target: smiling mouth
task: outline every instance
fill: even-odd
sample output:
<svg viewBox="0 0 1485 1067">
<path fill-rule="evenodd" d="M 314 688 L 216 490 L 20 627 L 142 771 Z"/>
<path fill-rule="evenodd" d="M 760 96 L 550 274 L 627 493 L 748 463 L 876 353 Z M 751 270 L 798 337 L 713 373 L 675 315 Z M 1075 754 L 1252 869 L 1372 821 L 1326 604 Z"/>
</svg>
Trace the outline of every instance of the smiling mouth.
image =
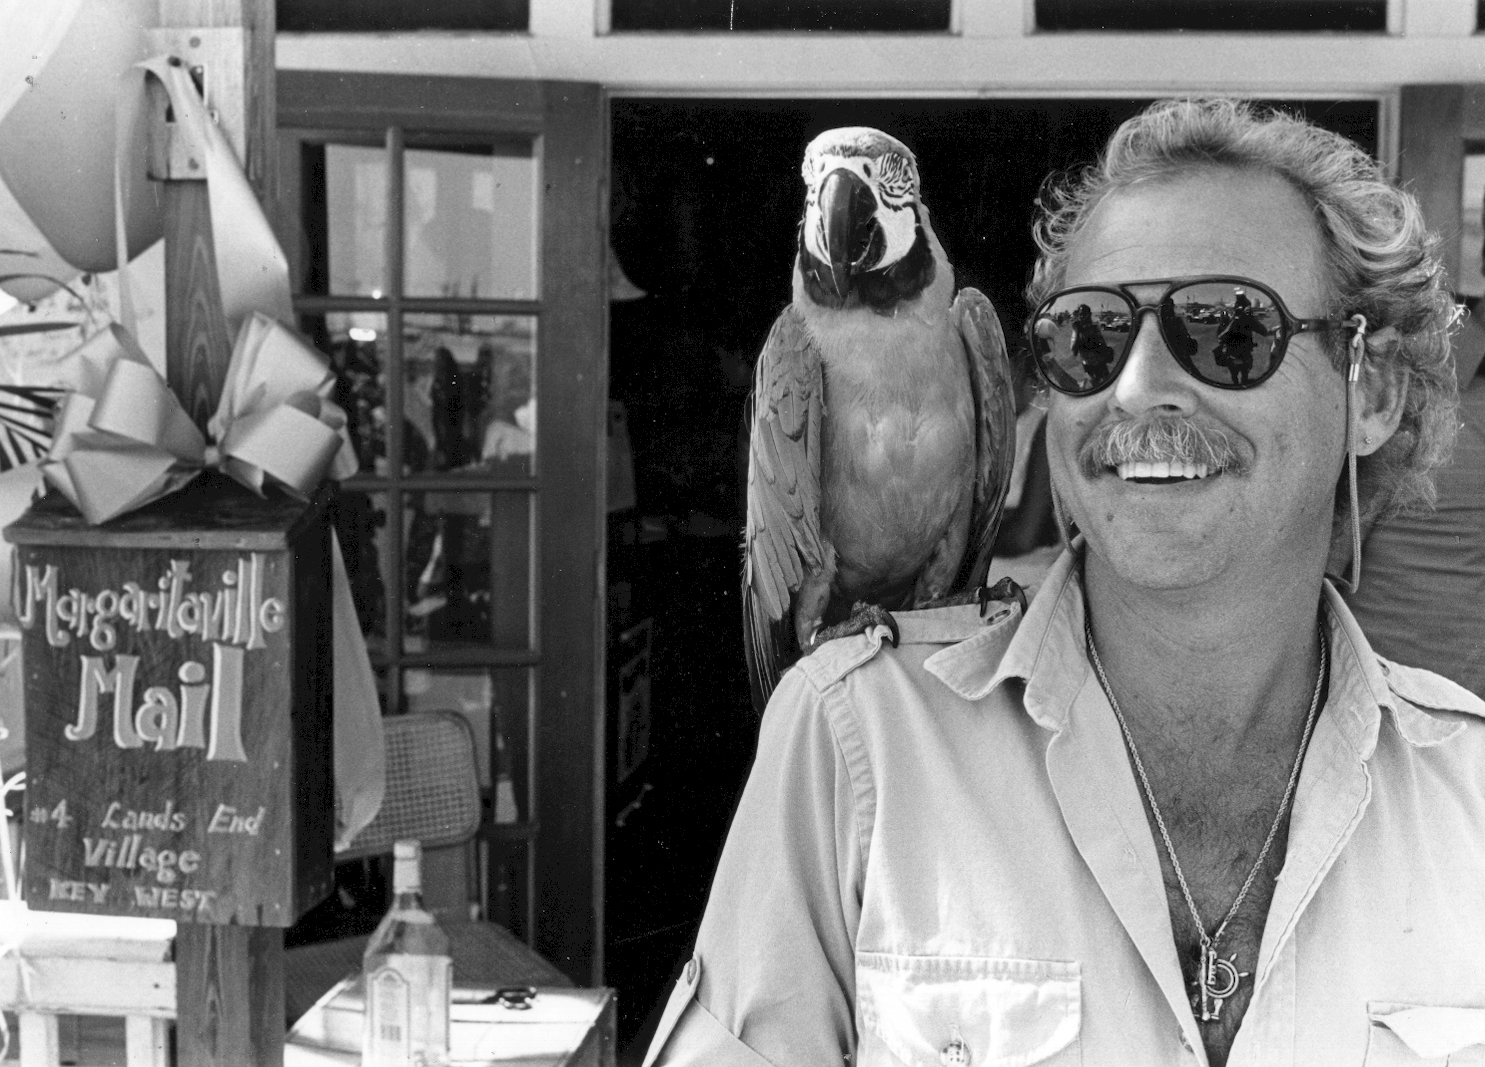
<svg viewBox="0 0 1485 1067">
<path fill-rule="evenodd" d="M 1113 470 L 1121 480 L 1145 484 L 1178 484 L 1203 479 L 1220 474 L 1220 470 L 1213 470 L 1206 464 L 1158 461 L 1121 463 Z"/>
</svg>

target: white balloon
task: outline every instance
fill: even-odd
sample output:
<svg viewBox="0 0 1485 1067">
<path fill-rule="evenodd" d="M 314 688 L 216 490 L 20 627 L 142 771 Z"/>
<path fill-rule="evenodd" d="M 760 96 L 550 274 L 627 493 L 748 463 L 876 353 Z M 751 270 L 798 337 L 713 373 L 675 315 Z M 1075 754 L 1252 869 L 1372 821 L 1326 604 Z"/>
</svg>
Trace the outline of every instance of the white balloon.
<svg viewBox="0 0 1485 1067">
<path fill-rule="evenodd" d="M 76 16 L 83 0 L 54 0 L 48 3 L 38 3 L 33 0 L 0 0 L 0 26 L 6 27 L 6 33 L 0 36 L 0 118 L 5 115 L 44 67 Z"/>
<path fill-rule="evenodd" d="M 0 181 L 0 288 L 22 302 L 33 303 L 48 295 L 78 274 L 78 270 L 62 259 L 14 198 L 4 183 Z"/>
<path fill-rule="evenodd" d="M 160 238 L 161 221 L 155 184 L 148 180 L 146 127 L 139 73 L 131 68 L 150 54 L 146 29 L 158 23 L 158 0 L 0 0 L 0 26 L 7 28 L 0 46 L 0 176 L 31 220 L 61 256 L 80 270 L 101 271 L 117 266 L 114 200 L 115 104 L 122 92 L 128 113 L 125 130 L 129 198 L 125 206 L 129 250 L 132 255 Z"/>
</svg>

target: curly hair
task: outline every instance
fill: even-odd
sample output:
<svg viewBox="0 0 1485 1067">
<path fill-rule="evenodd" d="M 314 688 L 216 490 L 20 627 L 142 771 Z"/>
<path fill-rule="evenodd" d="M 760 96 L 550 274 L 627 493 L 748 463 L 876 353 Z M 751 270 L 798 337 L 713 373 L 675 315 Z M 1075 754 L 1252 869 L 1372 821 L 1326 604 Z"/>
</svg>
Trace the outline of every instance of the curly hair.
<svg viewBox="0 0 1485 1067">
<path fill-rule="evenodd" d="M 1407 382 L 1406 400 L 1398 430 L 1376 453 L 1358 459 L 1362 522 L 1371 522 L 1403 510 L 1426 510 L 1435 500 L 1432 471 L 1450 458 L 1457 426 L 1457 387 L 1449 336 L 1457 316 L 1439 255 L 1439 238 L 1427 230 L 1416 200 L 1389 182 L 1378 163 L 1347 138 L 1286 114 L 1229 97 L 1159 101 L 1119 127 L 1098 162 L 1076 174 L 1050 177 L 1041 194 L 1034 235 L 1041 253 L 1025 293 L 1033 308 L 1063 284 L 1069 252 L 1096 207 L 1110 195 L 1135 184 L 1174 179 L 1203 167 L 1264 171 L 1286 179 L 1308 202 L 1324 241 L 1330 317 L 1345 318 L 1360 312 L 1368 320 L 1367 377 L 1392 376 Z M 1342 334 L 1327 334 L 1332 362 L 1344 368 L 1346 342 Z M 1346 496 L 1338 492 L 1338 521 Z"/>
</svg>

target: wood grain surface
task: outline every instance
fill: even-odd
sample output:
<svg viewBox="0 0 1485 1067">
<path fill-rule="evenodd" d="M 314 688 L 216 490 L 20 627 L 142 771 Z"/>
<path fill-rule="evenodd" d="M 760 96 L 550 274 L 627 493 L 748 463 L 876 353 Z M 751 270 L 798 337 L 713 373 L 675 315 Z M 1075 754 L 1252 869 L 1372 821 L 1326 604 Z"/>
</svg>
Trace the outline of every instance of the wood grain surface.
<svg viewBox="0 0 1485 1067">
<path fill-rule="evenodd" d="M 230 494 L 198 497 L 194 528 L 151 531 L 176 547 L 110 547 L 107 528 L 90 529 L 90 545 L 36 543 L 68 523 L 54 511 L 34 512 L 16 525 L 27 532 L 20 550 L 21 596 L 35 601 L 22 611 L 29 777 L 26 815 L 28 899 L 49 910 L 173 918 L 181 921 L 286 926 L 329 891 L 333 810 L 328 540 L 321 507 L 269 505 L 254 521 L 261 538 L 277 537 L 280 549 L 199 548 L 231 518 L 244 518 L 244 501 Z M 170 598 L 183 603 L 192 593 L 218 600 L 226 589 L 237 589 L 234 615 L 281 623 L 275 631 L 241 623 L 209 635 L 180 631 L 198 612 L 176 608 L 177 629 L 161 628 Z M 131 583 L 153 599 L 143 629 L 120 618 L 67 630 L 78 594 L 123 593 Z M 122 657 L 137 657 L 123 722 L 116 722 L 116 690 L 126 679 Z M 27 592 L 48 567 L 57 568 L 53 606 Z M 92 670 L 96 727 L 88 737 L 79 709 Z M 201 711 L 194 741 L 181 724 L 192 701 Z M 176 718 L 139 711 L 150 701 L 175 705 Z M 240 756 L 230 736 L 233 708 L 240 708 Z M 241 668 L 240 700 L 232 701 L 232 671 Z"/>
</svg>

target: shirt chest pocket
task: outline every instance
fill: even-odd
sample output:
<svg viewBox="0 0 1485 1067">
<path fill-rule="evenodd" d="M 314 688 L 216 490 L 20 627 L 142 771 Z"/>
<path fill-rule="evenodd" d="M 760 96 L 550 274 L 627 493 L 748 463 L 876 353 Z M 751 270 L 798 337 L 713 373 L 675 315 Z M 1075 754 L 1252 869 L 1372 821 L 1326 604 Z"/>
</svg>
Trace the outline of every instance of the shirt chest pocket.
<svg viewBox="0 0 1485 1067">
<path fill-rule="evenodd" d="M 860 1031 L 858 1067 L 1024 1067 L 1031 1064 L 1064 1067 L 1082 1063 L 1078 1038 L 1081 1022 L 1080 967 L 1074 962 L 957 956 L 930 956 L 859 952 L 856 959 L 857 1003 Z"/>
<path fill-rule="evenodd" d="M 1370 1026 L 1365 1067 L 1485 1067 L 1485 1007 L 1461 1007 L 1431 1006 L 1384 1002 L 1368 1003 Z"/>
</svg>

